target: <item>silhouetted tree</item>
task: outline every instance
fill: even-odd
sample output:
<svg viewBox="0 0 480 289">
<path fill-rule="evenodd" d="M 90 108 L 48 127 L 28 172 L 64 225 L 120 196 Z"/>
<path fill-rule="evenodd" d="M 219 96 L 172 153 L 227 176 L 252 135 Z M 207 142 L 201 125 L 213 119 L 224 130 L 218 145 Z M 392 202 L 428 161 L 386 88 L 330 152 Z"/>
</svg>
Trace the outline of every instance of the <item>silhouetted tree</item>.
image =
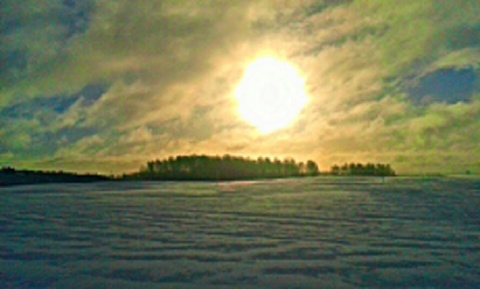
<svg viewBox="0 0 480 289">
<path fill-rule="evenodd" d="M 369 176 L 395 176 L 396 174 L 389 164 L 378 164 L 368 163 L 364 165 L 360 163 L 352 163 L 348 164 L 346 163 L 340 167 L 340 166 L 336 165 L 332 166 L 330 173 L 333 175 L 346 175 Z"/>
<path fill-rule="evenodd" d="M 309 160 L 306 165 L 302 163 L 296 163 L 294 159 L 289 158 L 282 161 L 276 157 L 273 161 L 269 158 L 260 157 L 255 160 L 236 156 L 227 155 L 222 156 L 190 155 L 188 156 L 182 155 L 159 160 L 150 161 L 137 173 L 130 175 L 129 178 L 160 180 L 228 180 L 245 179 L 266 178 L 289 177 L 307 175 L 311 176 L 320 174 L 316 162 Z"/>
<path fill-rule="evenodd" d="M 319 170 L 317 164 L 311 160 L 308 160 L 306 166 L 306 175 L 313 176 L 317 175 L 319 174 Z"/>
<path fill-rule="evenodd" d="M 336 175 L 340 175 L 340 167 L 337 165 L 333 165 L 335 166 L 332 166 L 331 170 L 331 174 Z"/>
</svg>

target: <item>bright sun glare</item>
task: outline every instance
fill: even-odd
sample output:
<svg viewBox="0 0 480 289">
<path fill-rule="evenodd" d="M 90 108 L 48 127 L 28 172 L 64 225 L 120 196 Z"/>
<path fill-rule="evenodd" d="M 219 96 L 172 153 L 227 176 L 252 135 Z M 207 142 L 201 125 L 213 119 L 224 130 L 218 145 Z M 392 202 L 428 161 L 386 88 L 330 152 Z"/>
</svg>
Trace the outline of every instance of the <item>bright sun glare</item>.
<svg viewBox="0 0 480 289">
<path fill-rule="evenodd" d="M 238 103 L 238 112 L 245 120 L 257 128 L 260 133 L 269 133 L 282 128 L 286 126 L 292 122 L 307 102 L 308 98 L 304 86 L 304 80 L 293 66 L 287 62 L 276 59 L 272 57 L 262 57 L 249 64 L 246 69 L 243 77 L 234 93 Z"/>
</svg>

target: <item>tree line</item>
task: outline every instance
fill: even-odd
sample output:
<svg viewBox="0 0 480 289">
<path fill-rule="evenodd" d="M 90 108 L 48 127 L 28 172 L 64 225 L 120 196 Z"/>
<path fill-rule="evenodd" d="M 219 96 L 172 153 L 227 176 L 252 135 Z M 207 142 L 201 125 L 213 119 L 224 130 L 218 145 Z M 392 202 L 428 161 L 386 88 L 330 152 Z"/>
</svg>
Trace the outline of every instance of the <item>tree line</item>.
<svg viewBox="0 0 480 289">
<path fill-rule="evenodd" d="M 347 175 L 362 176 L 395 176 L 396 174 L 389 164 L 385 164 L 379 163 L 375 164 L 371 163 L 364 164 L 358 163 L 346 163 L 341 166 L 337 165 L 332 166 L 331 171 L 331 175 L 344 175 L 349 176 Z"/>
<path fill-rule="evenodd" d="M 221 156 L 193 155 L 180 155 L 175 157 L 171 156 L 162 160 L 158 159 L 148 162 L 138 172 L 116 177 L 109 177 L 96 174 L 81 174 L 59 171 L 43 171 L 17 170 L 11 167 L 0 168 L 0 186 L 28 184 L 53 183 L 94 182 L 112 180 L 198 180 L 203 181 L 261 179 L 308 176 L 315 176 L 320 174 L 317 164 L 311 160 L 305 162 L 297 162 L 291 158 L 280 160 L 276 158 L 260 157 L 256 159 L 245 157 L 227 155 Z M 330 172 L 324 172 L 324 174 L 343 176 L 395 176 L 396 174 L 389 164 L 357 163 L 346 163 L 332 166 Z"/>
<path fill-rule="evenodd" d="M 79 174 L 70 172 L 56 171 L 44 171 L 22 170 L 18 170 L 12 167 L 7 166 L 0 169 L 0 186 L 22 185 L 31 184 L 56 183 L 74 183 L 95 182 L 111 180 L 111 178 L 95 174 Z"/>
<path fill-rule="evenodd" d="M 249 179 L 272 178 L 304 176 L 314 176 L 319 174 L 319 170 L 317 165 L 314 161 L 310 160 L 306 162 L 296 162 L 293 158 L 288 158 L 282 161 L 276 158 L 260 157 L 256 159 L 252 159 L 239 156 L 226 155 L 222 156 L 192 155 L 180 155 L 175 157 L 171 157 L 150 161 L 137 173 L 127 176 L 127 178 L 136 179 L 163 180 L 236 180 Z"/>
</svg>

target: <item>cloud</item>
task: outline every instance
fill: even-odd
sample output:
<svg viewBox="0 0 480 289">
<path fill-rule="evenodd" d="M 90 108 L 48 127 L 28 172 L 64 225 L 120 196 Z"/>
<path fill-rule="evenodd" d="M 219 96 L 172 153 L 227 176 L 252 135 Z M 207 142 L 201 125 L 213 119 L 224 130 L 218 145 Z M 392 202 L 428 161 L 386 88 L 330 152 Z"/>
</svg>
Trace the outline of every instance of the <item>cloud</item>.
<svg viewBox="0 0 480 289">
<path fill-rule="evenodd" d="M 196 153 L 294 156 L 301 159 L 314 158 L 325 168 L 333 162 L 349 161 L 387 160 L 406 168 L 424 151 L 430 164 L 440 164 L 447 159 L 459 159 L 458 169 L 469 164 L 466 154 L 479 158 L 474 145 L 478 143 L 479 87 L 479 4 L 474 1 L 404 1 L 400 4 L 386 1 L 206 1 L 63 1 L 49 0 L 20 2 L 7 0 L 1 3 L 3 33 L 0 37 L 2 60 L 0 87 L 0 162 L 30 164 L 39 166 L 112 170 L 132 169 L 147 159 L 179 153 Z M 263 54 L 271 54 L 295 64 L 305 78 L 310 102 L 291 126 L 268 136 L 260 135 L 239 117 L 232 92 L 240 79 L 246 64 Z M 455 90 L 420 103 L 409 88 L 445 71 L 470 70 L 471 86 L 467 96 L 459 96 Z M 92 86 L 102 87 L 94 93 L 85 89 Z"/>
<path fill-rule="evenodd" d="M 208 69 L 213 58 L 227 52 L 238 42 L 249 38 L 251 33 L 248 25 L 263 17 L 270 17 L 270 11 L 282 1 L 243 1 L 232 4 L 222 1 L 193 2 L 189 1 L 114 1 L 87 1 L 89 22 L 86 29 L 68 37 L 69 27 L 59 15 L 72 9 L 61 1 L 45 0 L 38 2 L 19 3 L 15 1 L 9 1 L 1 8 L 4 14 L 13 15 L 11 22 L 23 23 L 17 27 L 13 27 L 1 41 L 9 44 L 4 49 L 12 53 L 21 53 L 29 64 L 18 73 L 20 77 L 13 78 L 5 83 L 2 99 L 4 105 L 13 100 L 18 95 L 31 96 L 48 95 L 60 93 L 73 93 L 89 83 L 103 81 L 109 82 L 131 77 L 164 86 L 180 80 L 188 81 L 199 76 Z M 299 5 L 288 4 L 288 7 Z"/>
<path fill-rule="evenodd" d="M 480 67 L 480 48 L 469 47 L 462 49 L 453 51 L 449 53 L 437 60 L 432 64 L 431 70 L 436 70 L 448 68 L 472 68 L 478 70 Z"/>
</svg>

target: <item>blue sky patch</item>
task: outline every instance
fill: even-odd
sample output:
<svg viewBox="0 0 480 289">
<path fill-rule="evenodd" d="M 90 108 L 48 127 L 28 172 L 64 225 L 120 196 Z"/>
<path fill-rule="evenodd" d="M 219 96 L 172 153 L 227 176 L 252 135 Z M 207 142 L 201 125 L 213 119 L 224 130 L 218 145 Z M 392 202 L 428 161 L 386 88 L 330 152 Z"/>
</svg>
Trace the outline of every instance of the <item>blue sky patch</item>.
<svg viewBox="0 0 480 289">
<path fill-rule="evenodd" d="M 473 69 L 463 69 L 459 70 L 453 69 L 441 69 L 433 72 L 419 79 L 418 83 L 408 89 L 408 92 L 414 102 L 418 104 L 427 104 L 433 102 L 443 102 L 451 104 L 463 101 L 466 102 L 470 99 L 475 89 L 475 84 L 477 80 L 476 71 Z"/>
</svg>

